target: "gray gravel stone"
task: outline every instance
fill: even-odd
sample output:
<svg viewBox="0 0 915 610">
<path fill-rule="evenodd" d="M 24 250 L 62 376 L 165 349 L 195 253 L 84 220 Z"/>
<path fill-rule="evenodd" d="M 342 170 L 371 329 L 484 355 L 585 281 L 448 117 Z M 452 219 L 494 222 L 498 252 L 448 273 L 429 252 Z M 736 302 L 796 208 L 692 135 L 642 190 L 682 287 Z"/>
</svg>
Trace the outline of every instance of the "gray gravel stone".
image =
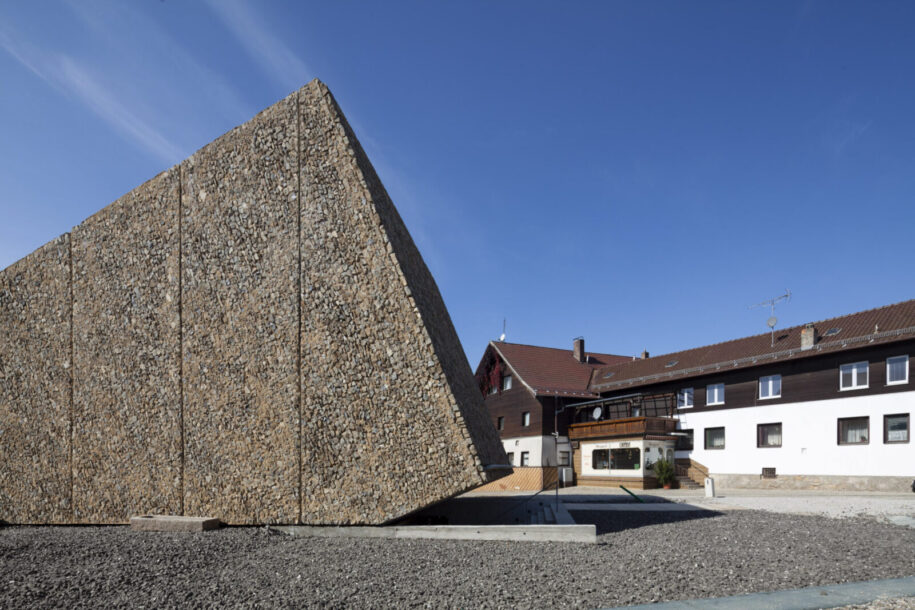
<svg viewBox="0 0 915 610">
<path fill-rule="evenodd" d="M 862 519 L 843 520 L 740 510 L 723 514 L 695 513 L 615 513 L 604 511 L 576 511 L 577 520 L 595 523 L 602 533 L 598 545 L 410 540 L 293 538 L 267 532 L 264 528 L 231 528 L 203 534 L 136 533 L 120 527 L 41 528 L 9 527 L 0 530 L 0 607 L 162 607 L 197 606 L 266 607 L 471 607 L 494 608 L 594 607 L 697 598 L 915 575 L 915 530 Z"/>
</svg>

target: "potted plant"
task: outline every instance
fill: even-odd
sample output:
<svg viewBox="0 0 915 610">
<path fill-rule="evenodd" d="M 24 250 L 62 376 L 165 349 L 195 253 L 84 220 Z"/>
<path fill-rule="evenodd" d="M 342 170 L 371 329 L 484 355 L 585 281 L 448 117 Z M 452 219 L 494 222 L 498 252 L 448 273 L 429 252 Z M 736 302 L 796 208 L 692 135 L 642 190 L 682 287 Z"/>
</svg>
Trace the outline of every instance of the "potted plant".
<svg viewBox="0 0 915 610">
<path fill-rule="evenodd" d="M 673 482 L 675 479 L 675 469 L 673 463 L 665 459 L 661 459 L 654 463 L 654 470 L 658 485 L 662 486 L 665 489 L 671 489 Z"/>
</svg>

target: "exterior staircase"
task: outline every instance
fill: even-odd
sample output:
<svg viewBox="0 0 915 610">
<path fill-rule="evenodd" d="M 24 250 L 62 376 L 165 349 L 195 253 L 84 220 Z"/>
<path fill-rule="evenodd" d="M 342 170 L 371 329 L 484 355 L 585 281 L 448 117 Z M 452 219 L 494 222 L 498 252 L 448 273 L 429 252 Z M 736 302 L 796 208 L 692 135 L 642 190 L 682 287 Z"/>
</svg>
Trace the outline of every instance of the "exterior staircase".
<svg viewBox="0 0 915 610">
<path fill-rule="evenodd" d="M 677 488 L 682 489 L 702 489 L 704 485 L 700 485 L 692 479 L 685 475 L 683 476 L 676 476 Z"/>
<path fill-rule="evenodd" d="M 708 474 L 708 469 L 703 465 L 689 458 L 677 458 L 675 461 L 676 476 L 681 488 L 688 489 L 695 489 L 704 488 L 704 481 Z"/>
</svg>

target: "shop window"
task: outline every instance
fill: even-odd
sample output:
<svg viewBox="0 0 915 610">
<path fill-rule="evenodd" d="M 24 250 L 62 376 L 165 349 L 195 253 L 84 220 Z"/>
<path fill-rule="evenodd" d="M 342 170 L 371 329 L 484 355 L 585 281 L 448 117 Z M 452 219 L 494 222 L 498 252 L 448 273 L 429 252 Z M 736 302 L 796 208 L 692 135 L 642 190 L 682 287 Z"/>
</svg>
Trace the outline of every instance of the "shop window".
<svg viewBox="0 0 915 610">
<path fill-rule="evenodd" d="M 909 414 L 897 414 L 893 415 L 884 415 L 884 443 L 909 443 L 910 418 Z"/>
<path fill-rule="evenodd" d="M 715 428 L 705 428 L 705 449 L 710 450 L 725 449 L 725 427 L 717 427 Z"/>
<path fill-rule="evenodd" d="M 610 466 L 609 449 L 601 449 L 592 451 L 592 469 L 597 470 L 608 470 Z"/>
<path fill-rule="evenodd" d="M 770 447 L 782 447 L 782 423 L 772 423 L 770 424 L 759 424 L 757 427 L 757 447 L 761 448 Z"/>
<path fill-rule="evenodd" d="M 640 469 L 641 463 L 641 450 L 637 448 L 610 449 L 610 468 L 616 470 L 636 470 Z"/>
<path fill-rule="evenodd" d="M 868 444 L 869 440 L 869 417 L 857 417 L 853 418 L 842 418 L 838 419 L 838 445 Z"/>
</svg>

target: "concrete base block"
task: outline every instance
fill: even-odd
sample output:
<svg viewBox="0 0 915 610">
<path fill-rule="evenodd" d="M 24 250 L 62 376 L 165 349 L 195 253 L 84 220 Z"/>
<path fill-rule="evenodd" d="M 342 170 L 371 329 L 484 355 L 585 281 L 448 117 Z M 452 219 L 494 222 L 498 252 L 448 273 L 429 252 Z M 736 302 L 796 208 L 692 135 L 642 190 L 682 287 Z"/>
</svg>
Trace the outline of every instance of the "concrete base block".
<svg viewBox="0 0 915 610">
<path fill-rule="evenodd" d="M 592 544 L 596 543 L 596 527 L 590 523 L 583 525 L 548 525 L 514 526 L 499 525 L 489 526 L 411 526 L 365 527 L 358 526 L 342 527 L 298 526 L 277 526 L 272 529 L 297 537 L 337 537 L 350 538 L 354 537 L 468 540 L 492 540 L 554 542 L 575 542 Z"/>
<path fill-rule="evenodd" d="M 200 532 L 220 528 L 220 521 L 215 518 L 162 515 L 131 516 L 130 523 L 130 529 L 137 531 L 180 532 Z"/>
</svg>

